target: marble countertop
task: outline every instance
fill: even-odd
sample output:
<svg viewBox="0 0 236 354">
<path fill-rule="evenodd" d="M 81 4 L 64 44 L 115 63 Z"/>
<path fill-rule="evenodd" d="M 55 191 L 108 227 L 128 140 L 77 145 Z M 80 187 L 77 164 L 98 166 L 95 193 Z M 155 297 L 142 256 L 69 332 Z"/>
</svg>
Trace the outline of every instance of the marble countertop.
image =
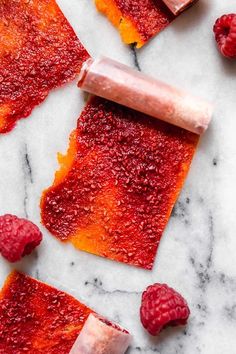
<svg viewBox="0 0 236 354">
<path fill-rule="evenodd" d="M 213 122 L 209 130 L 202 138 L 190 172 L 162 240 L 153 271 L 149 272 L 107 260 L 75 250 L 71 245 L 62 245 L 41 226 L 45 239 L 36 253 L 16 264 L 16 268 L 72 294 L 102 314 L 128 328 L 135 337 L 129 353 L 194 354 L 236 354 L 236 268 L 235 264 L 236 244 L 236 209 L 234 204 L 236 197 L 235 181 L 236 169 L 236 98 L 236 63 L 222 58 L 218 53 L 213 39 L 212 28 L 215 19 L 225 13 L 235 12 L 235 0 L 202 0 L 180 17 L 166 30 L 149 42 L 143 49 L 136 51 L 122 44 L 117 32 L 104 17 L 97 13 L 92 0 L 57 0 L 84 44 L 93 56 L 101 54 L 109 56 L 132 66 L 138 66 L 144 72 L 214 101 L 216 109 Z M 47 100 L 33 112 L 31 118 L 21 121 L 13 132 L 0 138 L 0 214 L 10 213 L 29 218 L 40 226 L 39 203 L 41 191 L 51 184 L 57 166 L 56 153 L 66 151 L 70 131 L 76 126 L 76 122 L 85 101 L 74 82 L 51 93 Z M 157 339 L 149 337 L 142 328 L 139 319 L 140 296 L 145 287 L 153 282 L 165 282 L 179 290 L 188 300 L 192 314 L 187 328 L 167 329 Z M 0 258 L 0 286 L 13 267 Z"/>
</svg>

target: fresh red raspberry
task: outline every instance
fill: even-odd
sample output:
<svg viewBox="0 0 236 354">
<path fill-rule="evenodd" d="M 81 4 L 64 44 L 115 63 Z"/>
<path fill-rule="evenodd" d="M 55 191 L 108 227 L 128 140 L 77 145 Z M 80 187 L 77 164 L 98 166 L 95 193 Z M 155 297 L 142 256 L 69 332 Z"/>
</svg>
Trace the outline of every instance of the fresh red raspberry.
<svg viewBox="0 0 236 354">
<path fill-rule="evenodd" d="M 224 15 L 218 19 L 217 20 L 215 24 L 213 29 L 215 34 L 215 38 L 219 48 L 221 52 L 225 57 L 232 58 L 236 58 L 236 14 L 231 14 L 227 15 Z"/>
<path fill-rule="evenodd" d="M 18 218 L 19 217 L 12 215 L 8 214 L 0 217 L 0 252 L 8 261 L 13 262 L 19 261 L 23 257 L 31 253 L 35 247 L 39 245 L 42 239 L 42 234 L 37 226 L 31 222 L 27 220 Z"/>
<path fill-rule="evenodd" d="M 144 292 L 142 296 L 142 302 L 140 310 L 140 315 L 141 321 L 144 327 L 150 334 L 154 336 L 160 333 L 163 328 L 169 326 L 186 325 L 190 312 L 188 305 L 184 298 L 177 292 L 173 289 L 169 287 L 165 284 L 160 284 L 156 283 L 156 284 L 149 286 Z"/>
</svg>

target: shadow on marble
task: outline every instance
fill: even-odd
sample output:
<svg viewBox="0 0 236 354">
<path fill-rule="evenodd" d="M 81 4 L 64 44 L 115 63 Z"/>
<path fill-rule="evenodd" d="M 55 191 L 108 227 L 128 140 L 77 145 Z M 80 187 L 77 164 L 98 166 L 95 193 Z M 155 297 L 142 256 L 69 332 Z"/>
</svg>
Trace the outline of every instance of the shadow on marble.
<svg viewBox="0 0 236 354">
<path fill-rule="evenodd" d="M 5 272 L 8 276 L 12 271 L 16 270 L 23 273 L 28 275 L 36 279 L 40 280 L 40 277 L 38 267 L 38 261 L 39 257 L 38 250 L 34 250 L 31 254 L 26 257 L 23 258 L 19 261 L 15 263 L 10 263 L 4 260 L 3 260 L 5 268 Z"/>
<path fill-rule="evenodd" d="M 236 60 L 226 58 L 222 56 L 221 57 L 222 70 L 225 76 L 226 74 L 229 77 L 235 76 L 236 78 Z"/>
<path fill-rule="evenodd" d="M 187 10 L 178 17 L 171 25 L 176 32 L 184 32 L 191 29 L 193 27 L 197 26 L 201 20 L 205 17 L 209 10 L 210 6 L 209 2 L 205 1 L 201 1 L 196 4 L 191 8 Z"/>
<path fill-rule="evenodd" d="M 141 347 L 133 345 L 127 352 L 127 354 L 131 354 L 135 349 L 135 353 L 142 353 L 146 352 L 155 353 L 162 353 L 162 349 L 165 345 L 171 339 L 182 338 L 182 337 L 187 335 L 187 332 L 186 327 L 182 326 L 179 327 L 170 327 L 162 331 L 159 335 L 155 336 L 152 336 L 148 334 L 144 329 L 143 331 L 143 335 L 147 337 L 148 341 L 148 346 L 147 344 L 144 348 L 143 346 Z M 179 343 L 179 346 L 181 346 L 181 343 Z"/>
<path fill-rule="evenodd" d="M 202 151 L 202 152 L 206 151 L 209 152 L 209 146 L 212 145 L 212 141 L 214 141 L 214 120 L 217 113 L 218 112 L 214 111 L 212 120 L 207 130 L 200 138 L 198 146 L 197 151 Z"/>
</svg>

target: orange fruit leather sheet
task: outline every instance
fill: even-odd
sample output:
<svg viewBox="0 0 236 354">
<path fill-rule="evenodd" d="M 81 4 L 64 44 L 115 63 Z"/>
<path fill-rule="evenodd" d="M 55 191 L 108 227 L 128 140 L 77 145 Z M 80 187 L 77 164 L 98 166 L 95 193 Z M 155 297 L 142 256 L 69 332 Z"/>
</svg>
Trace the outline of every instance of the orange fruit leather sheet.
<svg viewBox="0 0 236 354">
<path fill-rule="evenodd" d="M 89 56 L 87 52 L 80 42 L 70 25 L 54 0 L 0 0 L 0 133 L 5 133 L 11 130 L 18 119 L 27 117 L 31 112 L 33 108 L 44 100 L 51 89 L 55 88 L 73 79 L 80 70 L 82 64 Z"/>
<path fill-rule="evenodd" d="M 136 43 L 137 47 L 138 48 L 142 47 L 148 40 L 167 26 L 175 19 L 175 17 L 163 2 L 162 0 L 95 0 L 96 5 L 98 10 L 107 16 L 114 26 L 118 28 L 122 38 L 125 43 L 128 44 Z"/>
<path fill-rule="evenodd" d="M 95 97 L 87 105 L 78 120 L 77 129 L 71 134 L 69 150 L 65 156 L 59 154 L 60 170 L 56 173 L 53 185 L 44 192 L 41 201 L 41 212 L 42 222 L 50 232 L 63 242 L 71 242 L 76 248 L 118 261 L 148 269 L 152 268 L 159 241 L 170 216 L 172 209 L 183 184 L 198 142 L 198 136 L 186 131 L 111 102 Z"/>
<path fill-rule="evenodd" d="M 34 279 L 17 272 L 13 272 L 7 279 L 5 284 L 0 294 L 0 353 L 9 354 L 19 354 L 28 353 L 37 354 L 44 353 L 48 354 L 69 353 L 87 318 L 92 311 L 80 302 L 69 295 Z"/>
</svg>

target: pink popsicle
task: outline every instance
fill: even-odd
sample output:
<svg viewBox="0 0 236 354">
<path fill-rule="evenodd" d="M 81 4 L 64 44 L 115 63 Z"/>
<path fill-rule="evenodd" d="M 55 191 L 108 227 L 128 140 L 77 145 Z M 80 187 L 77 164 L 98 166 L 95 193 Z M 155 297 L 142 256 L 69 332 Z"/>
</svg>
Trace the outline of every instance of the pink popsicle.
<svg viewBox="0 0 236 354">
<path fill-rule="evenodd" d="M 193 96 L 186 92 L 175 88 L 132 69 L 127 66 L 108 58 L 101 58 L 96 60 L 90 59 L 85 62 L 80 73 L 78 86 L 82 89 L 88 92 L 115 102 L 149 115 L 198 134 L 202 134 L 207 129 L 211 119 L 213 111 L 212 105 L 201 99 Z"/>
</svg>

